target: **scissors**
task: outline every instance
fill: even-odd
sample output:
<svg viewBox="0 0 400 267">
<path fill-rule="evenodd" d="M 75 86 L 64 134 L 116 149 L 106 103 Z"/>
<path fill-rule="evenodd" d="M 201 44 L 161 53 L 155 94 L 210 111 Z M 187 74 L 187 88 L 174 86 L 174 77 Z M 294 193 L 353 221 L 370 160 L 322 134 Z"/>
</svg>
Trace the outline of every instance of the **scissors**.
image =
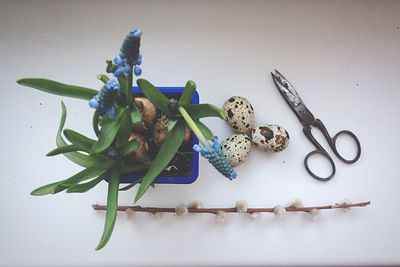
<svg viewBox="0 0 400 267">
<path fill-rule="evenodd" d="M 275 70 L 275 73 L 271 73 L 275 84 L 277 88 L 289 106 L 296 115 L 303 126 L 303 131 L 308 140 L 314 145 L 316 149 L 307 154 L 304 160 L 304 164 L 307 171 L 312 177 L 320 181 L 327 181 L 333 178 L 336 172 L 335 164 L 331 157 L 321 145 L 313 136 L 311 130 L 311 126 L 313 126 L 320 130 L 334 153 L 340 160 L 348 164 L 351 164 L 355 162 L 360 158 L 361 152 L 361 146 L 357 137 L 353 132 L 346 130 L 339 131 L 332 139 L 324 124 L 321 120 L 315 118 L 308 108 L 305 105 L 292 85 L 282 74 Z M 319 154 L 329 160 L 332 168 L 332 173 L 327 177 L 321 177 L 315 174 L 309 167 L 308 162 L 309 158 L 315 154 Z M 352 159 L 346 159 L 337 151 L 336 142 L 340 135 L 347 135 L 353 139 L 357 147 L 357 155 Z"/>
</svg>

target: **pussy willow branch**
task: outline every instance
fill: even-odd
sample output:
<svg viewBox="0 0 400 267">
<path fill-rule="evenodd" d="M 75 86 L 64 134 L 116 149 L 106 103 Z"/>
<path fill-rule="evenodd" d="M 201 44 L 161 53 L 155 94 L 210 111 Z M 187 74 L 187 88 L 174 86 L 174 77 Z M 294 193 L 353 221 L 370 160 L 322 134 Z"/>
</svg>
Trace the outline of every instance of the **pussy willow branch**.
<svg viewBox="0 0 400 267">
<path fill-rule="evenodd" d="M 342 209 L 354 207 L 364 207 L 370 204 L 370 200 L 365 202 L 363 202 L 348 204 L 340 204 L 317 206 L 300 207 L 290 206 L 284 208 L 288 212 L 309 212 L 312 210 Z M 160 212 L 167 213 L 175 213 L 177 209 L 173 208 L 151 207 L 144 207 L 136 205 L 134 206 L 118 206 L 117 209 L 119 211 L 125 211 L 129 209 L 135 212 L 141 212 L 156 213 Z M 238 212 L 236 207 L 228 208 L 196 208 L 188 207 L 188 213 L 205 213 L 216 214 L 221 211 L 228 213 L 233 213 Z M 245 213 L 274 213 L 275 207 L 271 208 L 248 208 Z M 92 206 L 94 210 L 105 210 L 108 208 L 104 205 L 93 204 Z"/>
</svg>

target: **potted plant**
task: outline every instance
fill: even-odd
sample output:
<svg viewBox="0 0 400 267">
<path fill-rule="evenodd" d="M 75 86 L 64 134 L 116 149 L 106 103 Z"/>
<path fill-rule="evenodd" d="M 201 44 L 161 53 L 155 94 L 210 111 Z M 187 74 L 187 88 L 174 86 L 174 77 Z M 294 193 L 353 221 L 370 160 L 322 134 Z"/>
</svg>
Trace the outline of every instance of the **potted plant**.
<svg viewBox="0 0 400 267">
<path fill-rule="evenodd" d="M 119 190 L 126 190 L 140 183 L 135 199 L 136 203 L 154 183 L 191 183 L 197 178 L 198 166 L 198 152 L 210 162 L 217 170 L 230 179 L 234 179 L 237 175 L 222 152 L 218 140 L 207 126 L 199 120 L 205 117 L 218 117 L 226 120 L 225 112 L 211 104 L 199 104 L 195 83 L 189 80 L 183 88 L 157 88 L 146 79 L 136 79 L 137 87 L 132 87 L 134 75 L 139 77 L 142 71 L 140 67 L 142 59 L 139 49 L 142 32 L 138 28 L 129 33 L 123 42 L 118 56 L 113 61 L 107 60 L 106 72 L 113 77 L 103 74 L 96 76 L 103 84 L 100 90 L 65 84 L 42 78 L 22 78 L 17 83 L 49 93 L 89 101 L 89 106 L 94 109 L 92 125 L 96 138 L 90 138 L 70 129 L 64 129 L 67 114 L 67 110 L 63 102 L 61 119 L 56 138 L 56 148 L 48 153 L 47 156 L 63 155 L 73 162 L 85 168 L 71 177 L 37 188 L 31 194 L 37 196 L 62 192 L 73 193 L 86 192 L 104 180 L 108 182 L 107 210 L 104 231 L 96 250 L 103 248 L 110 238 L 116 219 L 118 195 Z M 121 187 L 122 182 L 129 184 Z"/>
<path fill-rule="evenodd" d="M 199 160 L 198 153 L 193 153 L 192 146 L 198 143 L 198 140 L 196 136 L 191 134 L 187 129 L 185 133 L 184 143 L 169 164 L 157 177 L 154 182 L 156 184 L 160 183 L 165 184 L 186 184 L 194 182 L 198 178 Z M 149 147 L 148 153 L 153 154 L 152 158 L 154 158 L 154 153 L 158 152 L 161 142 L 166 138 L 168 131 L 168 121 L 166 116 L 163 116 L 162 112 L 159 112 L 156 121 L 153 125 L 150 125 L 150 130 L 147 134 L 147 143 Z M 131 186 L 140 181 L 140 178 L 144 175 L 146 170 L 139 171 L 120 176 L 120 183 L 129 183 Z M 170 99 L 180 97 L 184 91 L 184 87 L 157 87 L 158 90 L 166 95 Z M 199 104 L 199 96 L 196 90 L 193 96 L 191 104 Z M 139 87 L 135 86 L 133 89 L 133 94 L 142 95 Z"/>
</svg>

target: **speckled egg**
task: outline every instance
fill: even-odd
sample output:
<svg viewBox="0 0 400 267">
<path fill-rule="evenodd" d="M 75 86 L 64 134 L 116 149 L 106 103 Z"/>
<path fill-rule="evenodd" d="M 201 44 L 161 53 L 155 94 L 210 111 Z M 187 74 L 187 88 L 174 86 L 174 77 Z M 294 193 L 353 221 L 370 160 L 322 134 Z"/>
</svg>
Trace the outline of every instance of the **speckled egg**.
<svg viewBox="0 0 400 267">
<path fill-rule="evenodd" d="M 289 135 L 287 131 L 282 127 L 278 125 L 270 125 L 266 124 L 253 129 L 250 134 L 250 138 L 255 145 L 261 149 L 268 152 L 279 152 L 284 150 L 288 146 L 289 140 Z"/>
<path fill-rule="evenodd" d="M 226 112 L 227 116 L 227 122 L 232 129 L 236 132 L 245 134 L 250 132 L 254 127 L 255 119 L 254 110 L 252 106 L 249 101 L 245 98 L 240 96 L 233 96 L 224 103 L 222 108 Z"/>
<path fill-rule="evenodd" d="M 246 135 L 242 134 L 236 134 L 224 140 L 221 144 L 221 149 L 228 160 L 233 167 L 237 166 L 238 165 L 242 162 L 246 160 L 250 153 L 251 146 L 251 142 L 250 138 Z"/>
</svg>

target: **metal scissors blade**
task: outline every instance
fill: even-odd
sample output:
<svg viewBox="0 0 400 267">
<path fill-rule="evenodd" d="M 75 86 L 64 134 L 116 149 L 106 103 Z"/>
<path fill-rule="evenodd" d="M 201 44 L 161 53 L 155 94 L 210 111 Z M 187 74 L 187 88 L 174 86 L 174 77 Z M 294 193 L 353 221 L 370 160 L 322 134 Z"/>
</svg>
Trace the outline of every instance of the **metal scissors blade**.
<svg viewBox="0 0 400 267">
<path fill-rule="evenodd" d="M 307 124 L 311 124 L 315 119 L 313 115 L 305 105 L 304 103 L 293 86 L 279 71 L 275 70 L 275 74 L 271 72 L 272 77 L 277 88 L 281 94 L 292 110 L 297 116 L 300 121 L 303 125 Z"/>
<path fill-rule="evenodd" d="M 321 145 L 314 137 L 311 131 L 311 126 L 318 128 L 322 133 L 334 153 L 339 159 L 348 164 L 352 164 L 358 160 L 361 154 L 361 145 L 356 135 L 350 131 L 346 130 L 339 131 L 332 138 L 328 132 L 324 124 L 321 120 L 315 118 L 306 106 L 292 85 L 282 74 L 275 70 L 275 73 L 271 73 L 274 81 L 279 91 L 292 110 L 298 118 L 303 126 L 303 132 L 310 142 L 314 145 L 316 149 L 307 154 L 304 160 L 304 164 L 307 171 L 314 178 L 321 181 L 327 181 L 333 178 L 336 172 L 336 167 L 331 157 Z M 319 154 L 328 159 L 332 167 L 332 171 L 330 175 L 326 177 L 321 177 L 315 174 L 309 167 L 308 162 L 309 158 L 315 154 Z M 336 139 L 342 135 L 347 135 L 354 140 L 357 148 L 356 155 L 353 159 L 345 159 L 338 151 L 336 145 Z"/>
</svg>

